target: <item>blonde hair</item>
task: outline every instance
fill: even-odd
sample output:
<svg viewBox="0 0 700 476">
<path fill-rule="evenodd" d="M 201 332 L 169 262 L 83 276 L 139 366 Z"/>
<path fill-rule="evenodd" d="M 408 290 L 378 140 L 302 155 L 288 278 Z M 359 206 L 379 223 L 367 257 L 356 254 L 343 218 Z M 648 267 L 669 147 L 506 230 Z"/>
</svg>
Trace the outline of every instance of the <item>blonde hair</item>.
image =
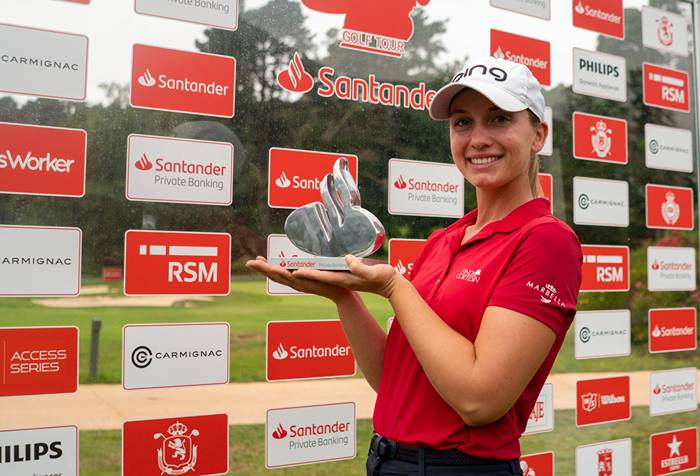
<svg viewBox="0 0 700 476">
<path fill-rule="evenodd" d="M 544 194 L 539 181 L 540 161 L 539 157 L 536 153 L 532 153 L 529 165 L 528 175 L 530 188 L 534 198 L 542 197 Z M 538 127 L 541 121 L 532 111 L 528 109 L 531 124 L 534 128 Z"/>
</svg>

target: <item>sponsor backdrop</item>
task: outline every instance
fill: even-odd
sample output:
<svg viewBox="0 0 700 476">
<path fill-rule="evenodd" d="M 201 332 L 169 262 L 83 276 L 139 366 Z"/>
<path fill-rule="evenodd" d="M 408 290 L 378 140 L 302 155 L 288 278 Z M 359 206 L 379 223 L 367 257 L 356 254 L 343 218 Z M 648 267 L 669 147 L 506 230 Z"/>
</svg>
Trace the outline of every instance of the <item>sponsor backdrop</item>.
<svg viewBox="0 0 700 476">
<path fill-rule="evenodd" d="M 4 4 L 0 16 L 0 397 L 10 418 L 14 402 L 31 402 L 37 422 L 10 426 L 0 413 L 0 475 L 78 474 L 78 414 L 55 412 L 51 394 L 81 394 L 79 383 L 109 384 L 138 403 L 77 410 L 100 417 L 104 407 L 125 409 L 106 429 L 121 433 L 121 461 L 118 435 L 83 429 L 83 475 L 100 466 L 110 475 L 262 474 L 279 467 L 320 464 L 313 474 L 360 474 L 370 433 L 369 406 L 360 393 L 325 399 L 314 387 L 336 383 L 310 380 L 358 377 L 355 359 L 340 321 L 329 303 L 269 280 L 251 279 L 244 262 L 259 255 L 280 260 L 289 269 L 308 256 L 284 236 L 284 221 L 292 210 L 320 199 L 320 186 L 338 158 L 347 158 L 363 202 L 386 226 L 388 240 L 376 254 L 408 279 L 429 235 L 476 207 L 475 193 L 451 158 L 447 125 L 431 121 L 426 113 L 437 90 L 465 60 L 491 55 L 524 64 L 544 86 L 549 135 L 542 151 L 539 184 L 554 213 L 576 230 L 583 248 L 583 277 L 577 315 L 552 372 L 556 373 L 534 400 L 522 442 L 524 475 L 631 476 L 698 472 L 697 229 L 697 31 L 692 2 L 680 0 L 396 0 L 390 1 L 242 0 L 34 0 Z M 246 411 L 259 426 L 229 432 L 233 409 Z M 386 329 L 393 315 L 389 307 L 372 300 L 368 307 Z M 231 398 L 222 396 L 229 383 L 247 382 Z M 310 385 L 304 392 L 286 392 L 287 385 Z M 187 401 L 192 412 L 166 411 Z"/>
</svg>

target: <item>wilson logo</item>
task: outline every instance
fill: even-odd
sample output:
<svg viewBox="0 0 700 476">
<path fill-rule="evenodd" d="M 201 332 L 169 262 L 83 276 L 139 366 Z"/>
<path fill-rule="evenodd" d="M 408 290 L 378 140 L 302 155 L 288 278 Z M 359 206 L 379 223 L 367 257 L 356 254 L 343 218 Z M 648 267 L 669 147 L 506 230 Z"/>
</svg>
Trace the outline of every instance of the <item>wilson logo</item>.
<svg viewBox="0 0 700 476">
<path fill-rule="evenodd" d="M 153 165 L 153 164 L 144 153 L 143 156 L 135 163 L 135 167 L 140 170 L 145 171 L 152 169 Z"/>
<path fill-rule="evenodd" d="M 290 92 L 304 93 L 310 91 L 313 87 L 313 78 L 305 70 L 298 52 L 295 52 L 294 56 L 287 69 L 281 71 L 277 76 L 277 82 L 282 88 Z"/>
</svg>

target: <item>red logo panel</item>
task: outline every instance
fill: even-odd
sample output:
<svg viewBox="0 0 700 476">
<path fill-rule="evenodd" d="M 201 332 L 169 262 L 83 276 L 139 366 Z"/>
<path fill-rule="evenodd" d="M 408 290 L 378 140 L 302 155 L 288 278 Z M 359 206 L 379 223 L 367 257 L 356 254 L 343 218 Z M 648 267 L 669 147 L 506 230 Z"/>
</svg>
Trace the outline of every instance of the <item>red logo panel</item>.
<svg viewBox="0 0 700 476">
<path fill-rule="evenodd" d="M 659 185 L 647 184 L 645 188 L 646 204 L 646 226 L 649 228 L 663 228 L 668 229 L 691 230 L 694 228 L 694 207 L 693 192 L 692 188 L 665 186 Z"/>
<path fill-rule="evenodd" d="M 582 245 L 583 258 L 581 291 L 586 292 L 629 291 L 629 248 L 625 246 L 603 245 Z"/>
<path fill-rule="evenodd" d="M 78 339 L 79 331 L 77 327 L 27 327 L 25 328 L 0 328 L 0 360 L 2 375 L 0 379 L 0 396 L 14 396 L 67 393 L 76 392 L 78 384 Z"/>
<path fill-rule="evenodd" d="M 267 381 L 298 379 L 307 379 L 355 375 L 356 370 L 354 355 L 339 320 L 328 321 L 290 321 L 268 322 L 267 329 Z"/>
<path fill-rule="evenodd" d="M 625 35 L 624 24 L 624 9 L 622 0 L 572 0 L 573 12 L 573 22 L 574 26 L 590 30 L 620 39 L 624 39 Z"/>
<path fill-rule="evenodd" d="M 165 474 L 174 475 L 219 475 L 228 473 L 228 419 L 226 414 L 211 415 L 124 422 L 122 440 L 123 476 L 161 476 Z"/>
<path fill-rule="evenodd" d="M 523 476 L 554 476 L 554 452 L 545 452 L 545 453 L 522 455 L 520 459 L 520 465 L 523 472 Z"/>
<path fill-rule="evenodd" d="M 696 427 L 662 433 L 652 434 L 650 437 L 650 470 L 651 476 L 659 476 L 678 473 L 698 468 L 698 428 Z"/>
<path fill-rule="evenodd" d="M 550 43 L 545 41 L 540 40 L 492 29 L 491 36 L 490 54 L 494 57 L 504 59 L 526 65 L 541 84 L 546 86 L 551 84 L 551 68 Z"/>
<path fill-rule="evenodd" d="M 427 241 L 420 239 L 389 239 L 389 264 L 395 268 L 399 273 L 410 279 L 413 266 L 415 260 Z"/>
<path fill-rule="evenodd" d="M 195 233 L 185 232 L 128 230 L 125 235 L 124 292 L 128 295 L 229 295 L 230 287 L 231 235 L 224 233 Z"/>
<path fill-rule="evenodd" d="M 686 72 L 663 67 L 647 63 L 643 63 L 643 101 L 645 105 L 653 106 L 685 112 L 689 112 L 690 108 L 689 87 L 689 76 Z"/>
<path fill-rule="evenodd" d="M 551 174 L 540 173 L 538 176 L 539 184 L 542 190 L 543 197 L 550 201 L 550 212 L 553 212 L 554 205 L 553 204 L 553 177 Z"/>
<path fill-rule="evenodd" d="M 233 57 L 184 51 L 137 44 L 133 45 L 133 57 L 131 83 L 131 105 L 135 107 L 226 117 L 233 117 L 235 98 L 235 78 L 236 62 Z"/>
<path fill-rule="evenodd" d="M 684 351 L 696 350 L 697 346 L 697 317 L 695 308 L 677 308 L 673 309 L 650 309 L 648 312 L 648 322 L 649 352 L 654 353 L 661 352 Z"/>
<path fill-rule="evenodd" d="M 83 130 L 4 123 L 0 123 L 0 193 L 81 197 L 85 194 L 86 142 L 87 133 Z"/>
<path fill-rule="evenodd" d="M 580 159 L 623 164 L 627 164 L 628 156 L 627 121 L 603 116 L 574 112 L 573 117 L 573 157 Z"/>
<path fill-rule="evenodd" d="M 281 148 L 270 148 L 269 153 L 268 182 L 268 206 L 275 208 L 297 208 L 312 202 L 321 201 L 320 190 L 321 181 L 327 174 L 332 172 L 334 164 L 339 158 L 344 157 L 348 159 L 350 171 L 355 181 L 358 181 L 358 161 L 357 156 L 353 155 Z"/>
<path fill-rule="evenodd" d="M 629 419 L 631 415 L 630 392 L 630 378 L 627 376 L 577 381 L 576 425 L 581 426 L 604 423 Z"/>
</svg>

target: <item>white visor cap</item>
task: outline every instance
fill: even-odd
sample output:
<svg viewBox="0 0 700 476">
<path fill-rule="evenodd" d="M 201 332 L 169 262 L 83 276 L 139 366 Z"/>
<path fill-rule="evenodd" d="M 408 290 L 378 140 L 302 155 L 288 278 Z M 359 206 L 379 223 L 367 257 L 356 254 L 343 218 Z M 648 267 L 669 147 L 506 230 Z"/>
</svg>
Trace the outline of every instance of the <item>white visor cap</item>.
<svg viewBox="0 0 700 476">
<path fill-rule="evenodd" d="M 448 120 L 450 113 L 450 105 L 455 96 L 466 88 L 471 88 L 483 95 L 500 108 L 506 111 L 515 112 L 528 109 L 536 115 L 540 121 L 544 121 L 545 100 L 542 91 L 542 87 L 529 69 L 524 65 L 503 59 L 489 57 L 482 61 L 475 61 L 467 63 L 464 68 L 457 73 L 449 84 L 442 87 L 435 95 L 429 109 L 430 116 L 436 120 Z"/>
</svg>

